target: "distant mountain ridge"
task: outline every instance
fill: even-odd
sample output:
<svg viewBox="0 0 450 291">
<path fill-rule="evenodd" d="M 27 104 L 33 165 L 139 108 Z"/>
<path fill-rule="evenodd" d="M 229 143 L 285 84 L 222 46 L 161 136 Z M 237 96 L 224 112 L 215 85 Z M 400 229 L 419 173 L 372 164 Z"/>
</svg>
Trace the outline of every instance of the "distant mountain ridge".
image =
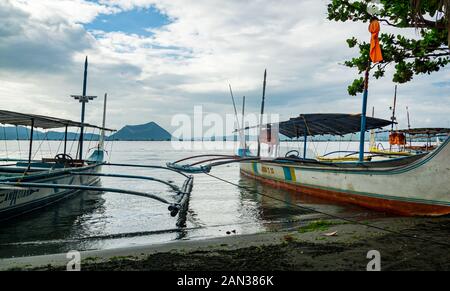
<svg viewBox="0 0 450 291">
<path fill-rule="evenodd" d="M 29 140 L 31 132 L 30 129 L 22 126 L 13 127 L 9 126 L 10 127 L 0 127 L 0 140 Z M 46 132 L 35 129 L 34 131 L 33 138 L 35 140 L 60 140 L 64 139 L 65 132 L 48 131 Z M 91 140 L 99 141 L 99 134 L 85 133 L 84 136 L 86 141 Z M 79 140 L 79 133 L 69 132 L 67 134 L 68 140 Z"/>
<path fill-rule="evenodd" d="M 128 125 L 124 127 L 120 130 L 112 135 L 108 137 L 108 140 L 113 140 L 136 141 L 169 141 L 172 139 L 172 135 L 167 131 L 156 123 L 154 122 L 150 122 L 145 124 L 139 125 Z"/>
<path fill-rule="evenodd" d="M 169 141 L 172 139 L 172 135 L 167 131 L 156 123 L 154 122 L 148 122 L 150 123 L 139 125 L 127 125 L 120 130 L 106 138 L 107 140 L 140 141 Z M 8 126 L 4 127 L 0 127 L 0 140 L 29 140 L 31 132 L 29 128 L 21 126 L 14 127 Z M 64 140 L 64 132 L 51 131 L 43 132 L 45 131 L 34 129 L 33 140 Z M 84 138 L 87 141 L 91 140 L 94 141 L 99 141 L 99 134 L 87 133 L 85 131 Z M 68 140 L 79 140 L 79 133 L 69 132 L 67 133 Z"/>
</svg>

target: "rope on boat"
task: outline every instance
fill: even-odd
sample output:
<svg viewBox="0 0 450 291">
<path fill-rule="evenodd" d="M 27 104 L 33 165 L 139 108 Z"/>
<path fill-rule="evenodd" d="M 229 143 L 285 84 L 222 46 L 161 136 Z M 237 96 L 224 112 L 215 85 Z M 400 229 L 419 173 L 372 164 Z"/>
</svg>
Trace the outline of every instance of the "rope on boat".
<svg viewBox="0 0 450 291">
<path fill-rule="evenodd" d="M 214 175 L 208 172 L 203 173 L 222 182 L 223 182 L 237 187 L 257 194 L 271 199 L 277 201 L 305 210 L 306 210 L 320 214 L 336 219 L 348 222 L 354 224 L 356 224 L 364 226 L 393 234 L 399 235 L 408 238 L 419 240 L 425 242 L 432 243 L 448 247 L 450 247 L 450 244 L 448 243 L 437 241 L 413 235 L 409 235 L 398 231 L 388 229 L 370 224 L 361 222 L 351 219 L 332 214 L 318 210 L 308 207 L 292 203 L 288 201 L 271 196 L 252 188 L 237 184 L 227 180 Z"/>
</svg>

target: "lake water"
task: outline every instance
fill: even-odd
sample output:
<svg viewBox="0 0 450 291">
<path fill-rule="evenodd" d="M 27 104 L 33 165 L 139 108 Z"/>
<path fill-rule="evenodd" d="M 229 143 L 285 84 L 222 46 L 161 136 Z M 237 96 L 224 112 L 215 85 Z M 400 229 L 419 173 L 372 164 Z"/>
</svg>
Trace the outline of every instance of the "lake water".
<svg viewBox="0 0 450 291">
<path fill-rule="evenodd" d="M 237 163 L 212 169 L 213 174 L 232 182 L 269 195 L 282 201 L 274 200 L 220 181 L 206 175 L 195 175 L 186 228 L 176 228 L 176 218 L 171 218 L 166 205 L 149 199 L 121 194 L 83 192 L 70 199 L 26 215 L 16 220 L 2 223 L 0 227 L 0 257 L 8 257 L 66 252 L 70 250 L 80 250 L 105 249 L 147 244 L 161 243 L 177 240 L 201 239 L 230 235 L 226 233 L 247 234 L 273 230 L 294 228 L 310 219 L 317 219 L 318 215 L 310 216 L 314 213 L 291 205 L 296 204 L 338 215 L 358 219 L 383 215 L 354 206 L 334 203 L 279 189 L 264 185 L 240 175 Z M 201 154 L 234 154 L 237 144 L 229 141 L 224 149 L 221 142 L 196 142 L 193 148 L 175 149 L 171 142 L 115 142 L 106 146 L 109 151 L 107 159 L 114 163 L 127 163 L 161 165 L 189 156 Z M 101 185 L 105 187 L 123 188 L 156 194 L 171 200 L 174 194 L 167 186 L 147 181 L 101 177 Z M 184 178 L 168 171 L 137 168 L 126 168 L 104 167 L 102 172 L 153 176 L 165 180 L 170 180 L 181 186 Z M 343 144 L 322 142 L 311 145 L 311 149 L 319 153 L 335 150 L 355 150 L 359 147 L 356 142 Z M 62 149 L 60 142 L 36 142 L 36 158 L 43 156 L 51 157 Z M 3 157 L 7 157 L 4 148 L 8 147 L 8 157 L 19 157 L 18 152 L 19 145 L 15 141 L 1 142 Z M 293 143 L 282 143 L 282 153 L 292 149 L 301 149 L 301 144 Z M 20 147 L 24 153 L 27 148 L 27 142 L 21 142 Z M 87 144 L 86 149 L 95 146 Z M 315 154 L 309 151 L 309 155 Z"/>
</svg>

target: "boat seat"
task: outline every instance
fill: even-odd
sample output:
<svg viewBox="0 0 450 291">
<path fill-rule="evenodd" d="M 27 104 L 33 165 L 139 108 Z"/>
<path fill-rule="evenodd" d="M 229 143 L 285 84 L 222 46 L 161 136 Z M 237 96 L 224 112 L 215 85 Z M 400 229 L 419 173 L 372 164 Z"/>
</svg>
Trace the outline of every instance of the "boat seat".
<svg viewBox="0 0 450 291">
<path fill-rule="evenodd" d="M 16 162 L 16 167 L 23 168 L 30 168 L 29 170 L 33 169 L 36 170 L 41 170 L 49 168 L 58 167 L 56 166 L 62 167 L 63 165 L 52 164 L 43 162 L 32 162 L 31 164 L 27 162 L 18 162 L 17 164 Z"/>
<path fill-rule="evenodd" d="M 79 167 L 84 166 L 85 162 L 84 160 L 69 160 L 71 159 L 64 160 L 52 158 L 42 158 L 42 161 L 43 163 L 54 164 L 58 163 L 64 165 L 64 164 L 70 167 Z"/>
</svg>

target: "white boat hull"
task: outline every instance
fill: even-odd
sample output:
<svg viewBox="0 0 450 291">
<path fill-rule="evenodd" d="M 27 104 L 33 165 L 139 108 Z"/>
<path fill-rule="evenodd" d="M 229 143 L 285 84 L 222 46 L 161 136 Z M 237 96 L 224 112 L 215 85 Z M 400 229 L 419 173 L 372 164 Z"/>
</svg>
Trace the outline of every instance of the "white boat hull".
<svg viewBox="0 0 450 291">
<path fill-rule="evenodd" d="M 34 188 L 16 188 L 8 186 L 5 186 L 3 190 L 0 190 L 0 220 L 10 219 L 46 206 L 81 192 L 78 190 L 72 190 L 53 188 L 54 189 Z M 41 183 L 46 183 L 72 185 L 91 185 L 99 181 L 99 178 L 94 176 L 79 176 L 67 173 L 59 175 L 44 175 L 33 178 L 32 176 L 26 180 L 26 182 Z M 101 167 L 99 165 L 94 167 L 88 167 L 82 172 L 99 172 Z"/>
<path fill-rule="evenodd" d="M 379 210 L 392 212 L 404 215 L 421 215 L 432 216 L 450 214 L 450 143 L 448 139 L 443 145 L 433 152 L 416 161 L 403 166 L 380 168 L 366 168 L 356 165 L 349 168 L 341 168 L 328 165 L 297 165 L 293 163 L 280 164 L 269 161 L 247 162 L 241 162 L 241 172 L 246 175 L 270 184 L 287 188 L 328 199 L 344 201 Z"/>
</svg>

